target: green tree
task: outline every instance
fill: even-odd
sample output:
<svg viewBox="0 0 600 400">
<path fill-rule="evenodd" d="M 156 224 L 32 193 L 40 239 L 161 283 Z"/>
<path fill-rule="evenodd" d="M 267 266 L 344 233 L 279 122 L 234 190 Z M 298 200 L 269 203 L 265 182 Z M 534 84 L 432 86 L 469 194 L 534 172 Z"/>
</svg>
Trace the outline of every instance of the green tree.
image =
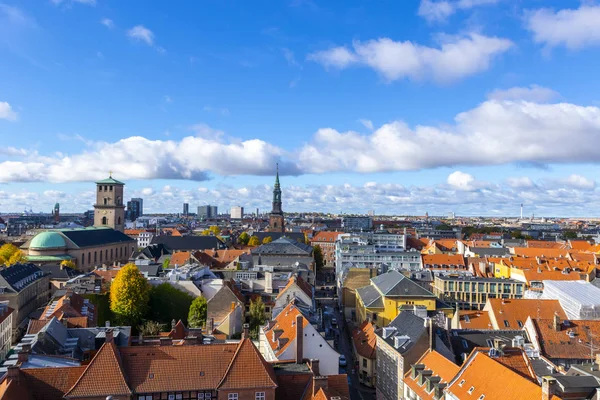
<svg viewBox="0 0 600 400">
<path fill-rule="evenodd" d="M 265 306 L 260 296 L 255 300 L 251 300 L 250 305 L 249 315 L 250 323 L 250 329 L 253 336 L 257 336 L 259 327 L 265 324 L 266 319 L 265 310 Z"/>
<path fill-rule="evenodd" d="M 248 244 L 250 246 L 256 246 L 260 245 L 260 241 L 259 241 L 258 237 L 254 236 L 252 236 L 249 241 Z"/>
<path fill-rule="evenodd" d="M 134 327 L 142 318 L 146 313 L 148 306 L 150 287 L 148 282 L 139 270 L 135 264 L 127 264 L 121 268 L 112 282 L 110 292 L 111 310 L 117 318 L 119 323 L 123 323 Z"/>
<path fill-rule="evenodd" d="M 196 328 L 200 328 L 205 324 L 207 316 L 207 300 L 203 297 L 196 297 L 192 302 L 189 308 L 188 319 L 188 323 L 189 327 Z"/>
<path fill-rule="evenodd" d="M 313 249 L 313 256 L 314 258 L 317 271 L 321 270 L 323 268 L 324 264 L 323 253 L 321 248 L 319 245 L 315 245 Z"/>
<path fill-rule="evenodd" d="M 238 243 L 242 244 L 243 245 L 247 245 L 250 239 L 250 237 L 248 233 L 247 232 L 243 232 L 238 238 Z"/>
<path fill-rule="evenodd" d="M 563 238 L 568 240 L 569 239 L 577 239 L 577 233 L 576 231 L 568 230 L 569 231 L 564 231 L 563 236 Z"/>
<path fill-rule="evenodd" d="M 9 266 L 26 261 L 26 258 L 19 248 L 10 243 L 6 243 L 0 247 L 0 265 L 4 265 Z"/>
<path fill-rule="evenodd" d="M 166 258 L 163 262 L 162 266 L 163 270 L 169 269 L 170 267 L 170 258 Z"/>
<path fill-rule="evenodd" d="M 193 300 L 191 295 L 178 289 L 169 283 L 165 282 L 150 289 L 149 298 L 149 319 L 164 324 L 169 324 L 173 319 L 177 321 L 180 320 L 187 324 L 187 313 Z"/>
<path fill-rule="evenodd" d="M 522 232 L 520 230 L 516 230 L 511 232 L 511 237 L 514 239 L 522 239 L 523 237 Z"/>
<path fill-rule="evenodd" d="M 143 323 L 143 324 L 138 326 L 138 331 L 144 336 L 159 336 L 161 331 L 165 328 L 165 324 L 162 324 L 158 322 L 150 320 L 148 320 Z"/>
<path fill-rule="evenodd" d="M 262 241 L 262 244 L 267 244 L 272 242 L 273 240 L 271 236 L 269 236 L 265 237 Z"/>
</svg>

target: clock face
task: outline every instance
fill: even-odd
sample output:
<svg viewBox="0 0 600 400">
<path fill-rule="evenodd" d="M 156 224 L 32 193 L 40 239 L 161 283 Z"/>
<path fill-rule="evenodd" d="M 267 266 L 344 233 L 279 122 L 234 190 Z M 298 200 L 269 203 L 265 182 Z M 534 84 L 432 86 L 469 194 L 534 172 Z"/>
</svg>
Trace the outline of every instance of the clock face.
<svg viewBox="0 0 600 400">
<path fill-rule="evenodd" d="M 107 212 L 106 209 L 105 211 L 104 209 L 103 214 L 105 214 L 106 216 Z"/>
</svg>

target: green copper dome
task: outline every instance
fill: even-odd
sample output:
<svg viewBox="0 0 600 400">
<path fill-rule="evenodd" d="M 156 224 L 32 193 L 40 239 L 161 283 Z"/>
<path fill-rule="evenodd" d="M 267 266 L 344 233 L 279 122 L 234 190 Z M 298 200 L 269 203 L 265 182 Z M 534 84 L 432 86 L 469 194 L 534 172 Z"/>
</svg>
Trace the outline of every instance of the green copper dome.
<svg viewBox="0 0 600 400">
<path fill-rule="evenodd" d="M 64 248 L 66 247 L 66 243 L 64 239 L 60 233 L 51 231 L 46 231 L 38 234 L 34 237 L 30 243 L 29 248 L 32 249 L 45 249 Z"/>
</svg>

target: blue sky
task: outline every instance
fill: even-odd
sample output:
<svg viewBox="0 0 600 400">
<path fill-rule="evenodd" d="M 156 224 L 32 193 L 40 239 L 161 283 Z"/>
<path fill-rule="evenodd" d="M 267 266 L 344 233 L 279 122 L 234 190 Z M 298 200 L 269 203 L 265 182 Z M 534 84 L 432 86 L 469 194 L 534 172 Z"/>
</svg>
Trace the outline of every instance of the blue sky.
<svg viewBox="0 0 600 400">
<path fill-rule="evenodd" d="M 520 202 L 537 215 L 595 216 L 600 210 L 595 178 L 599 171 L 600 101 L 596 72 L 600 57 L 600 6 L 594 2 L 479 0 L 334 1 L 300 0 L 247 2 L 203 1 L 160 2 L 103 0 L 0 0 L 0 212 L 27 210 L 46 211 L 58 200 L 65 211 L 83 211 L 93 204 L 93 182 L 113 170 L 116 177 L 127 182 L 127 196 L 144 196 L 147 212 L 180 211 L 182 202 L 218 204 L 223 210 L 237 204 L 250 208 L 268 209 L 274 164 L 281 162 L 285 209 L 292 211 L 366 212 L 410 214 L 517 215 Z"/>
</svg>

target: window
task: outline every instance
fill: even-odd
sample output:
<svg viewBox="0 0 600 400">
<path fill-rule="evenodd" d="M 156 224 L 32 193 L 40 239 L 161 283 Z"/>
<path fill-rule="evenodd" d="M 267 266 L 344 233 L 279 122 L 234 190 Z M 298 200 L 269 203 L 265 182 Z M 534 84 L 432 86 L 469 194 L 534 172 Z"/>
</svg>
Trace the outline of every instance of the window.
<svg viewBox="0 0 600 400">
<path fill-rule="evenodd" d="M 147 395 L 149 396 L 140 395 L 142 396 L 138 396 L 138 400 L 153 400 L 152 397 L 152 395 Z"/>
<path fill-rule="evenodd" d="M 102 225 L 107 225 L 107 217 L 103 217 L 102 220 Z"/>
<path fill-rule="evenodd" d="M 111 184 L 109 187 L 109 191 L 112 191 L 113 190 L 113 186 Z"/>
<path fill-rule="evenodd" d="M 508 320 L 504 320 L 504 323 L 505 327 L 510 327 L 510 324 Z"/>
<path fill-rule="evenodd" d="M 523 326 L 523 324 L 521 320 L 517 320 L 518 325 L 521 329 Z"/>
<path fill-rule="evenodd" d="M 462 387 L 464 385 L 465 381 L 464 379 L 459 382 L 459 386 Z"/>
<path fill-rule="evenodd" d="M 471 386 L 468 391 L 468 394 L 472 394 L 475 388 L 473 387 L 475 386 Z"/>
<path fill-rule="evenodd" d="M 483 394 L 479 396 L 481 397 L 478 398 L 478 400 L 483 400 L 485 397 L 485 395 Z"/>
<path fill-rule="evenodd" d="M 255 392 L 255 400 L 264 400 L 266 399 L 265 392 Z"/>
<path fill-rule="evenodd" d="M 103 199 L 103 204 L 106 205 L 108 204 L 108 199 L 106 198 Z"/>
<path fill-rule="evenodd" d="M 228 396 L 228 400 L 238 400 L 238 393 L 229 393 Z"/>
<path fill-rule="evenodd" d="M 367 368 L 367 361 L 364 357 L 363 359 L 363 363 L 362 363 L 364 368 Z"/>
<path fill-rule="evenodd" d="M 168 400 L 175 400 L 175 395 L 173 394 L 168 394 Z"/>
</svg>

